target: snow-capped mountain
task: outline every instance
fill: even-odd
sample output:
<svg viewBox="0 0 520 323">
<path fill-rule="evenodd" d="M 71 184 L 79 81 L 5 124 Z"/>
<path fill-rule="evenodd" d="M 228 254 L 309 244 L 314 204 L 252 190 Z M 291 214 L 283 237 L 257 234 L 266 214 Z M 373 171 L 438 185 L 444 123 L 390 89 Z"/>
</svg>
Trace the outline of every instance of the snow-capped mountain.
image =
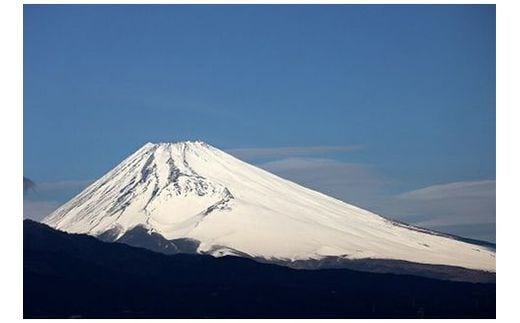
<svg viewBox="0 0 520 323">
<path fill-rule="evenodd" d="M 301 186 L 246 163 L 203 142 L 177 142 L 145 145 L 83 191 L 43 220 L 48 225 L 67 232 L 107 237 L 114 242 L 139 228 L 149 235 L 163 240 L 162 244 L 183 239 L 197 242 L 196 251 L 217 256 L 231 254 L 264 259 L 268 261 L 294 261 L 317 260 L 326 258 L 395 260 L 419 264 L 442 265 L 495 272 L 495 252 L 491 249 L 447 236 L 397 223 L 365 210 Z"/>
</svg>

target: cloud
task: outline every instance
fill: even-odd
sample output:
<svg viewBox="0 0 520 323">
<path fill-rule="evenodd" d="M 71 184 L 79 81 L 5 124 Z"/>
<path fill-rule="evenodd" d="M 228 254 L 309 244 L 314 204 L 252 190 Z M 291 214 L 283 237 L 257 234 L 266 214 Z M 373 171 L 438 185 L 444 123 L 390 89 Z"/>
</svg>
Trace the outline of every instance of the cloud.
<svg viewBox="0 0 520 323">
<path fill-rule="evenodd" d="M 468 233 L 474 231 L 471 237 L 495 240 L 494 230 L 496 219 L 496 184 L 494 180 L 482 180 L 478 181 L 457 182 L 431 186 L 399 194 L 393 199 L 389 200 L 381 207 L 396 217 L 410 223 L 442 231 L 446 229 Z M 482 228 L 488 228 L 488 232 L 482 232 Z"/>
<path fill-rule="evenodd" d="M 322 154 L 351 151 L 361 150 L 363 146 L 357 145 L 345 145 L 343 146 L 318 146 L 296 147 L 282 147 L 260 148 L 249 148 L 229 149 L 227 152 L 238 158 L 246 159 L 259 158 L 281 158 L 303 156 L 321 155 Z"/>
<path fill-rule="evenodd" d="M 486 198 L 495 196 L 496 186 L 495 180 L 485 180 L 481 181 L 477 181 L 457 182 L 439 185 L 435 185 L 408 192 L 399 195 L 398 197 L 402 199 L 419 200 L 434 200 L 450 198 Z"/>
<path fill-rule="evenodd" d="M 65 180 L 67 181 L 44 182 L 33 184 L 33 189 L 24 192 L 23 211 L 23 217 L 39 221 L 59 207 L 62 204 L 74 196 L 91 183 L 94 182 L 91 180 Z"/>
<path fill-rule="evenodd" d="M 38 221 L 42 219 L 46 216 L 51 213 L 59 207 L 61 203 L 54 201 L 39 201 L 23 200 L 23 219 L 30 219 Z"/>
<path fill-rule="evenodd" d="M 344 162 L 332 159 L 316 158 L 295 158 L 297 157 L 278 160 L 265 163 L 258 165 L 262 168 L 304 186 L 321 192 L 356 205 L 362 206 L 371 204 L 372 200 L 381 194 L 382 188 L 388 184 L 390 180 L 377 172 L 373 167 L 366 165 Z"/>
<path fill-rule="evenodd" d="M 24 192 L 34 187 L 35 185 L 35 184 L 31 179 L 24 177 L 23 178 L 23 190 Z"/>
</svg>

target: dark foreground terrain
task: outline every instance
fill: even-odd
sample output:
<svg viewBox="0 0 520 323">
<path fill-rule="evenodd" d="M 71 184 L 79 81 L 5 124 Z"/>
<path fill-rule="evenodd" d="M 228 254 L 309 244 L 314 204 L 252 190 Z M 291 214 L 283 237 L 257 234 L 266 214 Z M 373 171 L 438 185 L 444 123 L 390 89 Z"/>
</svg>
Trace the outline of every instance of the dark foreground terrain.
<svg viewBox="0 0 520 323">
<path fill-rule="evenodd" d="M 74 317 L 97 318 L 364 318 L 495 318 L 496 304 L 496 284 L 481 284 L 454 282 L 403 275 L 368 273 L 344 269 L 300 270 L 234 257 L 215 258 L 197 255 L 166 255 L 117 243 L 106 243 L 89 236 L 67 234 L 29 220 L 24 220 L 24 318 L 65 318 Z"/>
</svg>

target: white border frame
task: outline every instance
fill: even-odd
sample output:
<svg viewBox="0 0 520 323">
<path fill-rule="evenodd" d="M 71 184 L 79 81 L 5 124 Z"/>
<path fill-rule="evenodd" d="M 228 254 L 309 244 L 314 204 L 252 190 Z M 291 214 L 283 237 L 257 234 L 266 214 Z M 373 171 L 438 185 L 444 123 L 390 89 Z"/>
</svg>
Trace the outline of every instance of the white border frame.
<svg viewBox="0 0 520 323">
<path fill-rule="evenodd" d="M 520 138 L 520 103 L 519 99 L 520 85 L 518 80 L 520 73 L 519 59 L 520 55 L 520 18 L 519 5 L 514 1 L 434 1 L 398 1 L 399 4 L 497 4 L 497 38 L 497 93 L 496 107 L 497 115 L 497 243 L 498 247 L 497 268 L 497 320 L 507 320 L 518 316 L 516 295 L 519 291 L 516 260 L 517 256 L 517 242 L 519 222 L 518 201 L 520 177 L 520 159 L 518 138 Z M 0 131 L 2 142 L 1 169 L 5 179 L 0 186 L 3 212 L 2 230 L 0 236 L 2 249 L 2 273 L 0 311 L 3 321 L 21 319 L 23 311 L 22 290 L 22 209 L 23 121 L 23 7 L 20 1 L 6 0 L 0 2 L 0 40 L 2 44 L 1 57 L 0 89 L 2 89 L 2 104 L 0 115 Z M 346 3 L 357 4 L 391 4 L 396 2 L 388 1 L 310 1 L 306 0 L 264 1 L 163 1 L 149 2 L 157 4 L 338 4 Z M 30 0 L 26 4 L 149 4 L 144 1 L 121 0 L 103 1 L 44 1 Z"/>
</svg>

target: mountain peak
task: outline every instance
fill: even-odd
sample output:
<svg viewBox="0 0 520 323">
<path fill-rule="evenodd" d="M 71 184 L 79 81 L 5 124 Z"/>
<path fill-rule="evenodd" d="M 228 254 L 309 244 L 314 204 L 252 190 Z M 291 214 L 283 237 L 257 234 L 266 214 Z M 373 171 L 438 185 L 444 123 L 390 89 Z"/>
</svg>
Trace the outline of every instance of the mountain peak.
<svg viewBox="0 0 520 323">
<path fill-rule="evenodd" d="M 206 143 L 206 142 L 199 140 L 186 140 L 182 141 L 162 142 L 148 142 L 142 146 L 148 148 L 152 147 L 165 146 L 189 146 L 198 147 L 196 146 L 203 147 L 208 147 L 211 146 Z"/>
<path fill-rule="evenodd" d="M 430 232 L 395 223 L 370 212 L 293 183 L 237 159 L 232 156 L 201 141 L 182 141 L 170 143 L 148 143 L 75 197 L 44 219 L 44 223 L 62 230 L 75 233 L 85 233 L 97 236 L 110 232 L 115 240 L 139 225 L 169 240 L 188 239 L 200 242 L 198 252 L 216 255 L 225 254 L 238 254 L 264 258 L 292 261 L 336 257 L 348 259 L 392 259 L 411 262 L 458 266 L 466 268 L 495 271 L 494 251 L 475 245 Z"/>
</svg>

